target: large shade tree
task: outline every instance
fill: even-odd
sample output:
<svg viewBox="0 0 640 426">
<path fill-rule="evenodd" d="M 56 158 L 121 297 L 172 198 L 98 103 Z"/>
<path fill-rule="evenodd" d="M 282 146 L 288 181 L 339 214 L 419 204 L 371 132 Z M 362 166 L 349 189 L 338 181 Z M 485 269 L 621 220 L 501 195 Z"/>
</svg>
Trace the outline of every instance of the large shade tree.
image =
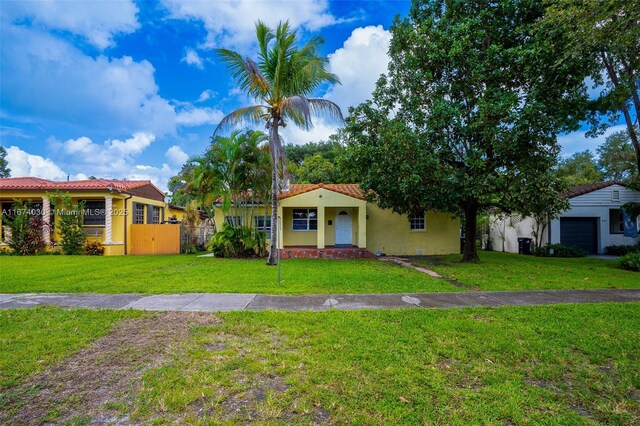
<svg viewBox="0 0 640 426">
<path fill-rule="evenodd" d="M 297 35 L 287 22 L 279 24 L 274 31 L 259 20 L 256 24 L 256 33 L 259 50 L 257 61 L 230 50 L 224 49 L 217 49 L 220 58 L 227 66 L 240 88 L 259 103 L 239 109 L 224 117 L 214 132 L 216 134 L 231 126 L 265 124 L 269 136 L 269 148 L 272 162 L 271 203 L 271 224 L 277 224 L 277 209 L 279 189 L 288 187 L 288 176 L 282 139 L 279 134 L 279 129 L 291 123 L 306 129 L 312 127 L 312 115 L 319 114 L 341 121 L 342 115 L 339 106 L 328 100 L 309 97 L 322 85 L 328 83 L 334 84 L 339 83 L 338 77 L 327 70 L 328 59 L 319 56 L 318 48 L 323 42 L 322 37 L 313 37 L 300 48 L 297 44 Z M 272 265 L 276 263 L 276 238 L 277 226 L 272 226 L 270 238 L 271 246 L 268 264 Z"/>
<path fill-rule="evenodd" d="M 528 214 L 540 209 L 538 199 L 554 199 L 563 186 L 556 174 L 549 172 L 556 164 L 559 151 L 556 136 L 559 131 L 577 127 L 580 117 L 574 113 L 584 98 L 580 60 L 570 61 L 557 65 L 557 43 L 562 42 L 561 36 L 552 39 L 534 30 L 535 24 L 544 14 L 544 6 L 537 1 L 505 0 L 499 2 L 442 0 L 414 0 L 408 17 L 393 23 L 388 73 L 379 80 L 373 99 L 351 110 L 343 136 L 348 144 L 347 161 L 359 177 L 360 182 L 381 205 L 401 213 L 417 214 L 428 209 L 437 209 L 462 218 L 465 226 L 466 241 L 462 261 L 478 261 L 475 240 L 477 215 L 491 209 Z"/>
</svg>

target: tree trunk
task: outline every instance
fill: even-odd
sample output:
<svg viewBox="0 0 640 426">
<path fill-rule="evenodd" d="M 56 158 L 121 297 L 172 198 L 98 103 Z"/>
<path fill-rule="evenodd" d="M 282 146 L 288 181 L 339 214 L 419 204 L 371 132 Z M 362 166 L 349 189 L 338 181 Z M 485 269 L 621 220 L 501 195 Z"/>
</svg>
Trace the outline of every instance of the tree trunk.
<svg viewBox="0 0 640 426">
<path fill-rule="evenodd" d="M 465 230 L 465 241 L 463 251 L 463 256 L 461 262 L 466 263 L 472 263 L 479 262 L 476 246 L 476 235 L 478 207 L 476 201 L 470 201 L 464 208 Z"/>
<path fill-rule="evenodd" d="M 278 132 L 279 121 L 275 117 L 269 130 L 269 138 L 270 152 L 272 160 L 272 176 L 271 199 L 271 226 L 270 245 L 271 247 L 269 252 L 268 265 L 276 265 L 277 261 L 277 257 L 276 254 L 278 249 L 277 244 L 278 220 L 278 197 L 279 193 L 278 170 L 278 154 L 276 149 L 277 143 L 279 137 Z"/>
</svg>

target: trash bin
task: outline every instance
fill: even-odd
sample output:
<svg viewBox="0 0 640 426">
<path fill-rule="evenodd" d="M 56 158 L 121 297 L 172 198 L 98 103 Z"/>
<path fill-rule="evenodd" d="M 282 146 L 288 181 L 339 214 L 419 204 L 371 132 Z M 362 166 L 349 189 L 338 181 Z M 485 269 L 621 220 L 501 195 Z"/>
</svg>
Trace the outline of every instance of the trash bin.
<svg viewBox="0 0 640 426">
<path fill-rule="evenodd" d="M 519 248 L 518 253 L 522 255 L 530 255 L 532 254 L 531 250 L 532 238 L 519 237 L 518 240 L 518 244 Z"/>
</svg>

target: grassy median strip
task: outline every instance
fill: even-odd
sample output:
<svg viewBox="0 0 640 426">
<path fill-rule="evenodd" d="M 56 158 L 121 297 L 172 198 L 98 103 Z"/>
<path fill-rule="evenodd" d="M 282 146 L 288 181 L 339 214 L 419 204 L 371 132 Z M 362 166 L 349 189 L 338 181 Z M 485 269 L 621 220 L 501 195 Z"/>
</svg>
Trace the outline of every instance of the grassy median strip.
<svg viewBox="0 0 640 426">
<path fill-rule="evenodd" d="M 483 291 L 558 289 L 625 288 L 640 288 L 640 273 L 617 269 L 615 261 L 590 258 L 543 258 L 506 253 L 479 251 L 480 263 L 474 264 L 460 264 L 460 255 L 421 257 L 410 258 L 413 264 L 426 267 L 442 275 Z"/>
<path fill-rule="evenodd" d="M 187 292 L 297 294 L 432 292 L 461 290 L 447 282 L 395 264 L 372 259 L 343 260 L 303 259 L 283 259 L 281 266 L 282 284 L 277 284 L 277 268 L 266 266 L 266 260 L 200 258 L 192 255 L 93 257 L 87 256 L 0 256 L 0 268 L 2 272 L 0 283 L 0 293 L 44 292 L 125 293 L 183 293 Z"/>
</svg>

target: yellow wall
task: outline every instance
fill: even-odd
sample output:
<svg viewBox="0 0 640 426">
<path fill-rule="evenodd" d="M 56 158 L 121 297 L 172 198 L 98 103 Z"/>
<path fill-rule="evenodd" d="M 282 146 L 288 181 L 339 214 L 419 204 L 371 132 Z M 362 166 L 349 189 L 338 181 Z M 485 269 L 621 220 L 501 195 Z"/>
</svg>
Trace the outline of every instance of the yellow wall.
<svg viewBox="0 0 640 426">
<path fill-rule="evenodd" d="M 367 250 L 374 253 L 378 251 L 390 255 L 417 255 L 422 254 L 427 255 L 457 253 L 459 249 L 460 223 L 459 219 L 451 219 L 450 214 L 430 211 L 426 213 L 426 230 L 411 230 L 407 215 L 400 215 L 389 210 L 384 210 L 371 203 L 367 206 L 368 221 L 367 219 Z"/>
</svg>

